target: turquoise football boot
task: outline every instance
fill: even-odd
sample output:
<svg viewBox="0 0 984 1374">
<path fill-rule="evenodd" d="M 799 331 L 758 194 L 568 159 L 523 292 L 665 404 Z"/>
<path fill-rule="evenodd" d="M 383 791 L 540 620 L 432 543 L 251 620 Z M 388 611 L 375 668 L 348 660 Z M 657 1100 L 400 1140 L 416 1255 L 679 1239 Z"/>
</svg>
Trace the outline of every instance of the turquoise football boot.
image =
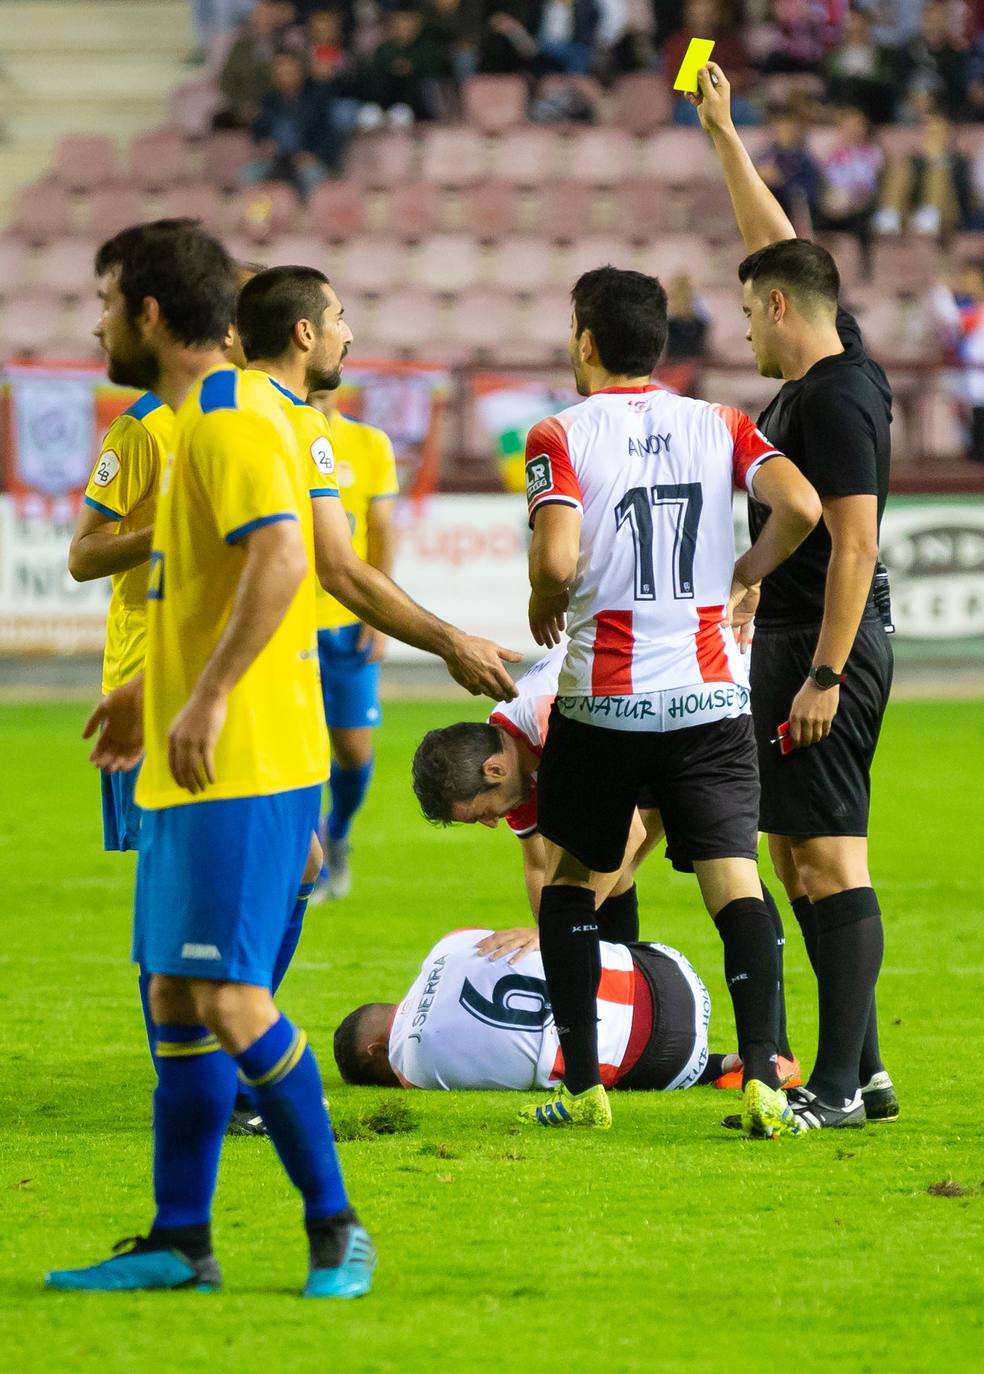
<svg viewBox="0 0 984 1374">
<path fill-rule="evenodd" d="M 307 1298 L 339 1298 L 350 1299 L 363 1296 L 369 1292 L 372 1284 L 372 1276 L 377 1263 L 377 1253 L 366 1230 L 360 1224 L 353 1224 L 348 1229 L 340 1263 L 334 1267 L 312 1268 L 302 1295 Z"/>
</svg>

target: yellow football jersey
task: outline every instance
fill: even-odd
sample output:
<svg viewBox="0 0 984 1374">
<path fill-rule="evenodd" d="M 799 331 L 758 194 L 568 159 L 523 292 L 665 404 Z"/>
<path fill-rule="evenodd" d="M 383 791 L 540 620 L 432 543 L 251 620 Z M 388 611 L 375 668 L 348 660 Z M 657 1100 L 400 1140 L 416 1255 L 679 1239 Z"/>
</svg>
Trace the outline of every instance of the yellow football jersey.
<svg viewBox="0 0 984 1374">
<path fill-rule="evenodd" d="M 335 475 L 352 534 L 353 546 L 359 557 L 365 560 L 368 552 L 368 516 L 373 502 L 398 496 L 399 492 L 396 466 L 392 445 L 387 435 L 381 430 L 342 415 L 336 410 L 326 422 L 335 456 Z M 318 629 L 335 629 L 356 622 L 359 618 L 318 585 L 317 590 Z"/>
<path fill-rule="evenodd" d="M 114 421 L 108 431 L 85 492 L 84 503 L 116 522 L 120 533 L 129 534 L 153 524 L 159 480 L 173 432 L 174 416 L 170 408 L 151 393 L 145 393 Z M 107 693 L 131 679 L 143 666 L 146 639 L 148 563 L 111 576 L 112 591 L 107 620 L 101 691 Z"/>
<path fill-rule="evenodd" d="M 194 387 L 176 415 L 174 439 L 161 481 L 148 588 L 148 623 L 144 720 L 146 753 L 135 796 L 140 806 L 155 809 L 204 801 L 269 794 L 322 783 L 328 775 L 328 747 L 320 685 L 315 633 L 313 530 L 310 499 L 299 462 L 294 434 L 266 375 L 225 366 L 211 371 Z M 259 526 L 283 519 L 299 520 L 311 569 L 275 633 L 228 696 L 227 717 L 215 751 L 215 782 L 195 797 L 177 786 L 168 767 L 166 737 L 221 636 L 230 613 L 246 557 L 239 541 Z"/>
</svg>

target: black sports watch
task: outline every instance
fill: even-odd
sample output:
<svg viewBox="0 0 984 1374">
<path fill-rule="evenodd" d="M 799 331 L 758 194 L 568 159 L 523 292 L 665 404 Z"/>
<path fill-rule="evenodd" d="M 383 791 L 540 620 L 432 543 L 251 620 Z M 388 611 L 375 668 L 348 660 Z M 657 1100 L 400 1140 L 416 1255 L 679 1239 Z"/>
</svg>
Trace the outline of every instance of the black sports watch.
<svg viewBox="0 0 984 1374">
<path fill-rule="evenodd" d="M 846 675 L 836 673 L 829 665 L 812 665 L 809 671 L 809 677 L 820 690 L 829 690 L 843 683 L 846 679 Z"/>
</svg>

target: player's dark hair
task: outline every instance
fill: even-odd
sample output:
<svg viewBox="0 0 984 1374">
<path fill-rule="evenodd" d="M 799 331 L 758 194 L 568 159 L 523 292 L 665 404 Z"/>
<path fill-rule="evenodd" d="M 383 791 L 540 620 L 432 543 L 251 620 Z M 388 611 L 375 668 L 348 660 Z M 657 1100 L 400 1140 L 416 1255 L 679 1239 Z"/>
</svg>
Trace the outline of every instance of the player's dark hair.
<svg viewBox="0 0 984 1374">
<path fill-rule="evenodd" d="M 840 276 L 833 257 L 825 248 L 809 240 L 793 238 L 771 244 L 747 256 L 739 265 L 738 272 L 740 282 L 750 281 L 754 288 L 780 289 L 794 297 L 836 308 L 840 287 Z"/>
<path fill-rule="evenodd" d="M 378 1082 L 373 1072 L 371 1059 L 365 1052 L 360 1040 L 361 1029 L 364 1018 L 382 1004 L 368 1003 L 361 1006 L 348 1014 L 335 1030 L 333 1041 L 333 1052 L 338 1069 L 344 1082 L 357 1085 L 372 1085 Z"/>
<path fill-rule="evenodd" d="M 279 266 L 260 272 L 244 285 L 239 295 L 236 317 L 238 330 L 246 360 L 281 358 L 290 347 L 294 326 L 304 318 L 317 325 L 323 320 L 326 306 L 323 287 L 330 284 L 328 277 L 318 269 L 305 266 Z"/>
<path fill-rule="evenodd" d="M 222 346 L 234 315 L 237 284 L 235 264 L 222 244 L 191 218 L 174 218 L 135 225 L 125 229 L 102 244 L 95 256 L 95 273 L 100 277 L 118 267 L 120 288 L 131 320 L 137 317 L 147 296 L 158 300 L 165 324 L 177 342 L 190 347 Z"/>
<path fill-rule="evenodd" d="M 462 722 L 428 732 L 418 746 L 412 762 L 412 781 L 413 789 L 425 817 L 434 823 L 448 825 L 452 823 L 452 807 L 457 802 L 466 802 L 493 787 L 483 776 L 482 768 L 488 758 L 502 750 L 502 744 L 498 730 L 489 724 L 473 722 Z"/>
<path fill-rule="evenodd" d="M 571 291 L 578 337 L 586 329 L 591 331 L 603 366 L 613 375 L 638 377 L 651 375 L 665 347 L 668 331 L 667 298 L 665 290 L 657 278 L 636 271 L 620 269 L 607 265 L 582 274 Z"/>
</svg>

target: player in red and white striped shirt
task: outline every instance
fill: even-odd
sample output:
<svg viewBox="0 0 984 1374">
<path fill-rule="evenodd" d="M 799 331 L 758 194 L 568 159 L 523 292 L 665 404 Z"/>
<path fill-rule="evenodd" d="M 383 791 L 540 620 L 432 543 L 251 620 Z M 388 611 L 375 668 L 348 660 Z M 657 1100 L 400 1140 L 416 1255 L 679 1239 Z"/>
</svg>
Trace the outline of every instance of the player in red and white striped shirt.
<svg viewBox="0 0 984 1374">
<path fill-rule="evenodd" d="M 574 287 L 570 355 L 581 403 L 531 429 L 527 444 L 527 492 L 533 534 L 530 549 L 530 626 L 539 644 L 558 644 L 565 624 L 570 638 L 538 775 L 538 824 L 547 846 L 547 872 L 540 905 L 540 948 L 566 1066 L 564 1083 L 554 1102 L 522 1113 L 530 1121 L 608 1126 L 612 1118 L 599 1074 L 595 996 L 600 970 L 595 893 L 619 867 L 640 788 L 650 788 L 666 829 L 668 853 L 694 866 L 704 901 L 721 934 L 745 1075 L 743 1119 L 751 1134 L 789 1134 L 797 1128 L 776 1078 L 779 968 L 777 948 L 757 869 L 758 774 L 744 667 L 732 627 L 732 614 L 752 608 L 758 583 L 796 548 L 820 518 L 820 500 L 803 476 L 737 411 L 669 393 L 649 381 L 666 339 L 666 295 L 656 278 L 607 267 L 583 275 Z M 753 547 L 735 564 L 731 504 L 735 485 L 750 490 L 771 513 Z"/>
</svg>

